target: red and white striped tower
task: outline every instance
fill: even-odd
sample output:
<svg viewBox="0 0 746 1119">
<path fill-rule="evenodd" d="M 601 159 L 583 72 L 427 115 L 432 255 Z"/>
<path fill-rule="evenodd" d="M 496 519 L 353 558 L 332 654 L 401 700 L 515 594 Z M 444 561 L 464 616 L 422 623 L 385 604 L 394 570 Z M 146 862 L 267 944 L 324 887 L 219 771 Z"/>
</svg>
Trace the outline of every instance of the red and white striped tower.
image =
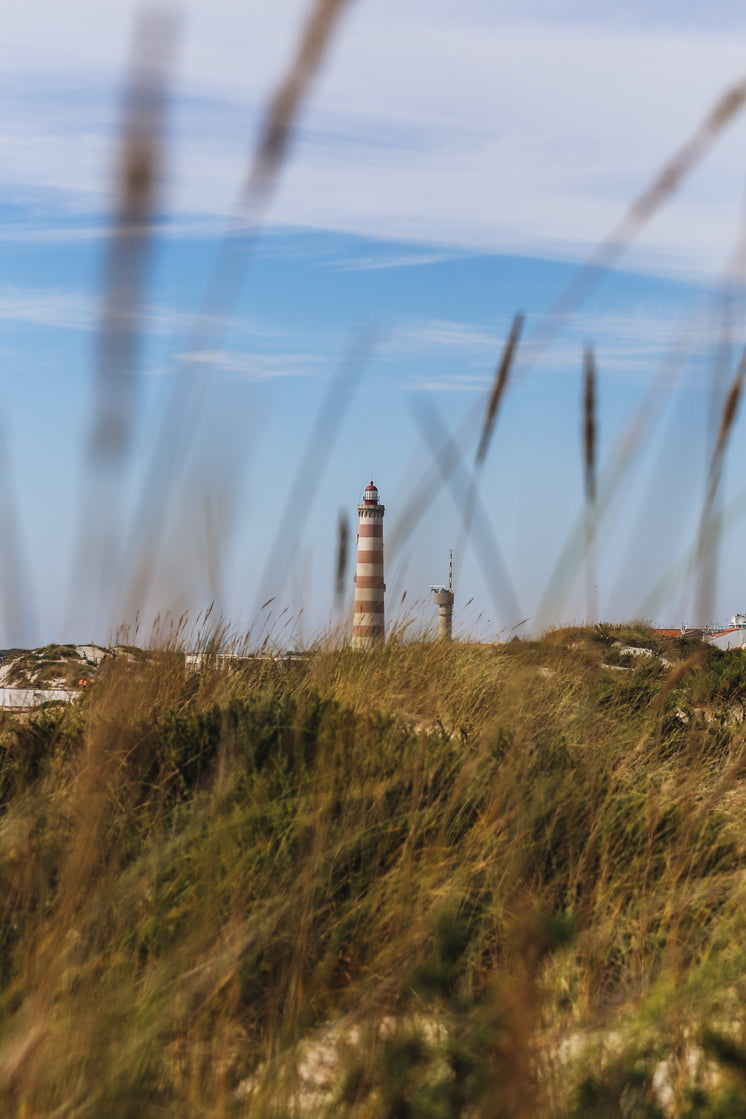
<svg viewBox="0 0 746 1119">
<path fill-rule="evenodd" d="M 385 508 L 378 500 L 378 491 L 372 480 L 364 492 L 363 503 L 358 506 L 359 519 L 352 642 L 353 648 L 367 650 L 385 641 L 384 602 L 385 585 L 384 580 L 383 524 Z"/>
</svg>

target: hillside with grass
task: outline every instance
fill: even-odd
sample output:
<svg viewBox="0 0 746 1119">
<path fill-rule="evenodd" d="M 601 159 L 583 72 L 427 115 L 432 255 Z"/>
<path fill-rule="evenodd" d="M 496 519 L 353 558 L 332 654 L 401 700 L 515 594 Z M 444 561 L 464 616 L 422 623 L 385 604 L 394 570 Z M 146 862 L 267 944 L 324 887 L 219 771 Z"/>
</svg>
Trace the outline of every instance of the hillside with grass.
<svg viewBox="0 0 746 1119">
<path fill-rule="evenodd" d="M 196 672 L 177 649 L 103 658 L 77 701 L 1 718 L 0 1100 L 5 1115 L 466 1117 L 471 1116 L 725 1116 L 745 1113 L 746 841 L 746 660 L 695 642 L 663 638 L 642 627 L 599 627 L 496 646 L 393 641 L 370 655 L 329 647 L 296 659 L 203 657 Z"/>
</svg>

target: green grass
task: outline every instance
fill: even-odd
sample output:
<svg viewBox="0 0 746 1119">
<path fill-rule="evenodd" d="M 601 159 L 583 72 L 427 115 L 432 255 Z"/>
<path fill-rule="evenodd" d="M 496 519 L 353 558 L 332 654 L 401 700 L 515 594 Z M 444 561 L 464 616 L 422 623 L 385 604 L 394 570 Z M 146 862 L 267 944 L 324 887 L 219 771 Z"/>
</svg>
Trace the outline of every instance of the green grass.
<svg viewBox="0 0 746 1119">
<path fill-rule="evenodd" d="M 746 1110 L 744 1034 L 746 737 L 740 705 L 746 682 L 744 657 L 657 640 L 642 628 L 553 631 L 540 641 L 500 646 L 393 642 L 371 654 L 328 648 L 296 661 L 247 660 L 231 669 L 188 673 L 178 651 L 106 663 L 80 702 L 2 723 L 0 802 L 0 1097 L 7 1115 L 212 1115 L 486 1116 L 727 1115 Z M 643 655 L 626 666 L 605 667 L 614 640 L 631 643 L 633 634 L 675 663 Z"/>
<path fill-rule="evenodd" d="M 90 681 L 93 674 L 93 667 L 80 657 L 74 645 L 64 645 L 52 644 L 37 650 L 25 650 L 13 651 L 8 658 L 8 668 L 7 685 L 20 688 L 77 687 L 81 678 Z"/>
</svg>

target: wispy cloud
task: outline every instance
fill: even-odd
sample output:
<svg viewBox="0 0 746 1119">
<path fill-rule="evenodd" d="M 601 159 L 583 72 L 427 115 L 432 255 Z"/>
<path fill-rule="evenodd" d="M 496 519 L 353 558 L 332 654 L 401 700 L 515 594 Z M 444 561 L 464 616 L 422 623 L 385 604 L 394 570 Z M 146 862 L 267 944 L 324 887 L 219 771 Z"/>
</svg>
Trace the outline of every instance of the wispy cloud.
<svg viewBox="0 0 746 1119">
<path fill-rule="evenodd" d="M 7 287 L 0 290 L 0 321 L 69 330 L 91 330 L 95 324 L 97 308 L 94 299 L 87 293 L 55 288 L 31 290 Z"/>
<path fill-rule="evenodd" d="M 343 271 L 369 271 L 415 267 L 440 263 L 455 259 L 458 254 L 453 252 L 441 251 L 423 252 L 411 251 L 376 255 L 356 256 L 335 259 L 328 262 L 326 266 Z"/>
<path fill-rule="evenodd" d="M 421 349 L 451 347 L 463 350 L 495 351 L 500 344 L 500 337 L 477 324 L 436 319 L 403 324 L 395 332 L 394 341 L 413 343 Z"/>
<path fill-rule="evenodd" d="M 422 246 L 409 253 L 369 254 L 331 266 L 359 270 L 429 264 L 445 246 L 468 252 L 509 252 L 575 260 L 608 231 L 626 205 L 692 129 L 725 86 L 745 70 L 740 41 L 716 19 L 700 20 L 687 11 L 671 22 L 671 0 L 633 7 L 617 20 L 590 3 L 532 2 L 517 18 L 515 6 L 413 2 L 408 7 L 385 0 L 381 4 L 354 7 L 310 109 L 270 219 L 281 226 L 336 231 Z M 103 5 L 81 0 L 62 6 L 33 1 L 9 9 L 0 50 L 0 91 L 7 109 L 0 131 L 0 198 L 41 198 L 59 213 L 105 213 L 108 207 L 117 98 L 133 4 L 119 0 Z M 227 0 L 207 3 L 187 3 L 183 64 L 173 99 L 171 173 L 164 198 L 175 221 L 169 232 L 191 234 L 228 214 L 243 177 L 261 106 L 286 58 L 288 33 L 303 11 L 303 0 L 283 0 L 236 21 Z M 646 233 L 634 263 L 651 271 L 681 275 L 712 274 L 730 247 L 741 204 L 743 122 L 723 137 L 703 167 Z M 75 229 L 72 237 L 97 236 L 97 227 Z M 63 235 L 50 220 L 47 239 Z M 14 231 L 0 228 L 0 239 L 13 239 Z M 413 61 L 410 45 L 416 35 L 418 53 Z M 228 18 L 235 35 L 223 34 Z"/>
<path fill-rule="evenodd" d="M 261 381 L 284 377 L 298 377 L 316 375 L 325 367 L 323 361 L 317 354 L 303 353 L 289 353 L 274 352 L 270 354 L 257 352 L 249 353 L 219 349 L 208 350 L 185 351 L 179 355 L 179 361 L 197 366 L 204 366 L 239 379 L 251 381 Z"/>
<path fill-rule="evenodd" d="M 578 314 L 548 350 L 541 353 L 535 372 L 546 375 L 565 375 L 580 368 L 584 346 L 590 341 L 595 347 L 601 376 L 619 376 L 647 382 L 679 338 L 686 310 L 666 303 L 638 305 L 624 310 L 596 310 Z M 487 391 L 510 322 L 507 318 L 492 329 L 479 322 L 462 322 L 438 319 L 409 321 L 393 332 L 383 351 L 389 362 L 406 362 L 408 386 L 417 390 L 442 391 Z M 706 332 L 699 332 L 696 359 L 702 362 L 713 339 L 708 340 Z M 520 355 L 531 361 L 530 317 Z M 422 371 L 419 362 L 426 362 L 427 372 Z"/>
<path fill-rule="evenodd" d="M 89 291 L 38 287 L 33 288 L 3 287 L 0 291 L 0 321 L 21 326 L 33 326 L 70 331 L 91 332 L 99 327 L 101 293 Z M 149 304 L 137 317 L 136 327 L 145 335 L 187 334 L 195 324 L 195 313 L 158 304 Z M 287 330 L 251 316 L 243 315 L 230 320 L 211 318 L 216 324 L 231 329 L 234 334 L 274 343 L 287 337 Z"/>
<path fill-rule="evenodd" d="M 680 339 L 684 309 L 665 304 L 645 304 L 618 311 L 608 310 L 578 313 L 541 360 L 538 369 L 547 373 L 566 372 L 573 369 L 580 369 L 584 347 L 590 342 L 594 346 L 599 372 L 602 377 L 609 374 L 648 380 L 654 375 L 659 365 Z M 531 341 L 529 337 L 524 352 L 530 356 Z M 701 346 L 703 339 L 701 335 L 698 342 Z"/>
<path fill-rule="evenodd" d="M 63 223 L 46 224 L 42 221 L 33 225 L 27 222 L 0 225 L 0 243 L 23 244 L 70 244 L 106 241 L 111 235 L 111 223 L 104 217 L 100 220 L 81 223 L 72 217 Z M 225 224 L 218 216 L 198 218 L 183 218 L 177 221 L 165 220 L 152 223 L 148 228 L 149 234 L 162 240 L 189 238 L 214 238 L 224 231 Z M 131 233 L 136 234 L 138 229 L 132 226 Z"/>
<path fill-rule="evenodd" d="M 442 392 L 476 392 L 483 393 L 488 389 L 491 381 L 490 375 L 486 373 L 484 375 L 454 374 L 439 378 L 415 377 L 409 387 L 415 391 Z"/>
<path fill-rule="evenodd" d="M 0 321 L 10 324 L 25 325 L 86 332 L 97 328 L 100 314 L 100 296 L 92 292 L 59 288 L 32 288 L 0 287 Z M 187 329 L 194 317 L 188 313 L 164 307 L 149 307 L 137 316 L 137 326 L 145 334 L 155 334 Z"/>
</svg>

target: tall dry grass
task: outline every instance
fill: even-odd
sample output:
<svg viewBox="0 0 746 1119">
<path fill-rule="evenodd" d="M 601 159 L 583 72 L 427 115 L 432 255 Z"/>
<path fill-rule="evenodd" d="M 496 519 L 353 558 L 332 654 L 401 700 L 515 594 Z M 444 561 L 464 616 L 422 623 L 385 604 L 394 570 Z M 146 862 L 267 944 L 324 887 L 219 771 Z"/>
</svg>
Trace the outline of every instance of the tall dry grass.
<svg viewBox="0 0 746 1119">
<path fill-rule="evenodd" d="M 746 1101 L 740 1074 L 744 904 L 744 677 L 741 658 L 658 638 L 644 627 L 551 632 L 541 641 L 500 646 L 393 641 L 371 655 L 327 647 L 296 660 L 255 657 L 188 668 L 181 649 L 122 655 L 107 665 L 81 704 L 4 722 L 0 864 L 4 898 L 0 950 L 0 1095 L 6 1115 L 368 1115 L 471 1116 L 725 1114 L 723 1100 Z M 629 641 L 657 648 L 637 658 L 619 651 Z"/>
</svg>

